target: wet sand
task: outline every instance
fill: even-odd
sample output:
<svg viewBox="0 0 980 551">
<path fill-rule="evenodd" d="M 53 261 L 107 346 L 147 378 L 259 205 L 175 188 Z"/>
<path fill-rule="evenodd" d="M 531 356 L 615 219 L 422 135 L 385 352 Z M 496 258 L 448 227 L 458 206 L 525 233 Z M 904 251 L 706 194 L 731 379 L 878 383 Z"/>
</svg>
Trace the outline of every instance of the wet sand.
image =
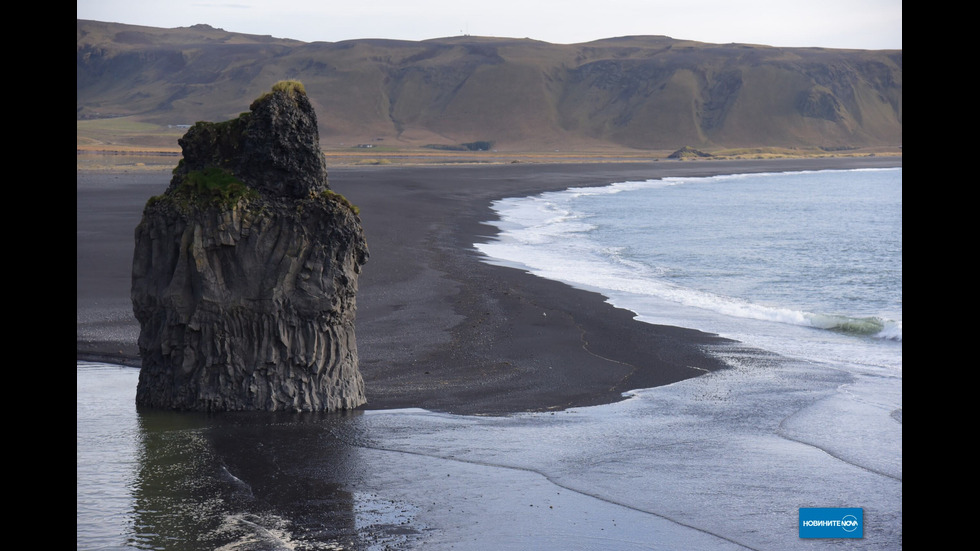
<svg viewBox="0 0 980 551">
<path fill-rule="evenodd" d="M 330 187 L 359 207 L 371 255 L 359 281 L 357 324 L 358 351 L 370 409 L 415 407 L 462 414 L 499 414 L 593 405 L 617 401 L 626 390 L 664 385 L 724 367 L 705 350 L 725 340 L 690 329 L 653 325 L 635 321 L 631 312 L 609 306 L 601 295 L 533 276 L 517 269 L 486 264 L 472 244 L 491 240 L 496 228 L 483 223 L 494 218 L 490 203 L 496 199 L 628 180 L 748 172 L 901 166 L 901 157 L 843 158 L 741 161 L 671 161 L 624 163 L 531 164 L 395 167 L 345 167 L 330 170 Z M 138 324 L 132 314 L 129 292 L 134 230 L 147 198 L 163 192 L 169 182 L 170 172 L 77 172 L 77 359 L 138 366 Z"/>
</svg>

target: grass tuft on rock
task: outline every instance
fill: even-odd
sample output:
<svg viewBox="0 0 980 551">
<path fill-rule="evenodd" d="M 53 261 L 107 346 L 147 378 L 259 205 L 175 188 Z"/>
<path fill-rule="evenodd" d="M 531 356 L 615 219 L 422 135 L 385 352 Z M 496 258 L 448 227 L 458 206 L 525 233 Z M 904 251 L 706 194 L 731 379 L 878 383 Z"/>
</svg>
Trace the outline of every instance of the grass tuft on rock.
<svg viewBox="0 0 980 551">
<path fill-rule="evenodd" d="M 319 193 L 323 198 L 343 205 L 350 209 L 354 215 L 359 215 L 359 208 L 353 204 L 344 196 L 329 189 L 327 189 Z"/>
<path fill-rule="evenodd" d="M 238 204 L 241 199 L 253 199 L 258 197 L 258 192 L 239 180 L 227 170 L 216 167 L 209 167 L 202 170 L 191 171 L 186 174 L 180 184 L 170 193 L 160 196 L 152 197 L 149 201 L 147 207 L 161 200 L 168 200 L 179 207 L 212 207 L 231 208 Z"/>
<path fill-rule="evenodd" d="M 250 107 L 254 112 L 255 106 L 276 92 L 284 92 L 293 98 L 298 95 L 307 96 L 304 85 L 300 81 L 294 80 L 283 80 L 275 83 L 272 87 L 271 91 L 264 93 L 253 101 Z"/>
</svg>

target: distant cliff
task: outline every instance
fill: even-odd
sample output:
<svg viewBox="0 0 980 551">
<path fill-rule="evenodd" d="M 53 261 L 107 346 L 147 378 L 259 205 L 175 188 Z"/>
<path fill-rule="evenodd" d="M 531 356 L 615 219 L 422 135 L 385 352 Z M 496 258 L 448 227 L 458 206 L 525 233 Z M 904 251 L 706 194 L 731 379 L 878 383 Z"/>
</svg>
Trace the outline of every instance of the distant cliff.
<svg viewBox="0 0 980 551">
<path fill-rule="evenodd" d="M 139 346 L 142 362 L 136 400 L 138 405 L 161 408 L 212 411 L 237 410 L 328 411 L 355 408 L 366 401 L 358 363 L 355 330 L 357 278 L 369 254 L 355 207 L 329 189 L 323 156 L 320 152 L 316 114 L 301 84 L 284 81 L 252 103 L 250 111 L 223 123 L 198 122 L 178 141 L 184 154 L 165 193 L 148 201 L 136 233 L 131 290 L 134 313 L 140 324 Z"/>
<path fill-rule="evenodd" d="M 265 87 L 269 76 L 301 79 L 320 113 L 320 137 L 334 146 L 368 143 L 449 146 L 480 141 L 493 142 L 498 149 L 562 149 L 609 145 L 642 149 L 765 147 L 820 147 L 830 149 L 902 145 L 903 52 L 811 48 L 784 48 L 745 44 L 710 44 L 659 36 L 624 37 L 570 45 L 551 44 L 532 40 L 465 36 L 421 41 L 371 40 L 309 43 L 229 32 L 201 25 L 174 30 L 77 20 L 77 119 L 124 116 L 160 125 L 226 118 Z"/>
</svg>

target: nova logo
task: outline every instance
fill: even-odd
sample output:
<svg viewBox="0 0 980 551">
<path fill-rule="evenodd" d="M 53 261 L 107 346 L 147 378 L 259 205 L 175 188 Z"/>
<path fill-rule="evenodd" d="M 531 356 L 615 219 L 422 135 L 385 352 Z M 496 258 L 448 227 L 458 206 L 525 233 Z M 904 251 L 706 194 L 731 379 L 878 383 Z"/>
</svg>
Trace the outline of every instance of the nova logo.
<svg viewBox="0 0 980 551">
<path fill-rule="evenodd" d="M 799 538 L 863 538 L 863 508 L 799 508 Z"/>
</svg>

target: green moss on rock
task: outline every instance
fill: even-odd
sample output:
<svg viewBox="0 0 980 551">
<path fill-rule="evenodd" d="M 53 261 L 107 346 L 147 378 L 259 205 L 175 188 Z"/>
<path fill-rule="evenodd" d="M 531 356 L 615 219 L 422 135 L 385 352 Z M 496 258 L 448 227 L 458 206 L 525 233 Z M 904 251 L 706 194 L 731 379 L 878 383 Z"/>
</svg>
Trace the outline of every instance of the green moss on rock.
<svg viewBox="0 0 980 551">
<path fill-rule="evenodd" d="M 250 200 L 258 198 L 259 194 L 235 177 L 230 171 L 217 167 L 208 167 L 202 170 L 189 171 L 170 193 L 149 198 L 147 208 L 165 199 L 174 205 L 186 208 L 190 206 L 231 208 L 238 204 L 242 199 Z"/>
<path fill-rule="evenodd" d="M 329 189 L 327 189 L 321 192 L 321 196 L 328 200 L 338 203 L 345 206 L 351 210 L 355 215 L 359 215 L 359 208 L 353 204 L 344 196 Z"/>
</svg>

